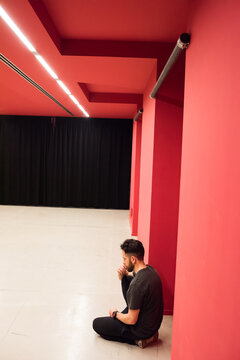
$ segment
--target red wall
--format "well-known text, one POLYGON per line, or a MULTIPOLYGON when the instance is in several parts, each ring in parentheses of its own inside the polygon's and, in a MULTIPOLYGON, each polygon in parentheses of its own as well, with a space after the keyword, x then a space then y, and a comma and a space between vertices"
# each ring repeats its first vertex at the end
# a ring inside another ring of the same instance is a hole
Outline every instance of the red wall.
POLYGON ((154 133, 155 121, 155 105, 156 101, 149 98, 149 95, 156 81, 156 68, 155 68, 150 78, 145 91, 143 98, 143 107, 144 111, 142 117, 142 131, 141 154, 140 177, 139 202, 138 232, 138 238, 143 244, 145 248, 145 261, 148 262, 149 250, 150 221, 151 217, 151 204, 152 182, 153 160, 154 133))
MULTIPOLYGON (((143 105, 144 111, 142 121, 142 133, 141 156, 139 203, 138 234, 138 239, 143 242, 146 250, 146 256, 145 260, 156 268, 160 275, 163 283, 164 305, 164 314, 172 314, 173 310, 176 256, 179 197, 181 153, 182 125, 182 108, 181 104, 183 96, 184 62, 184 56, 174 69, 159 93, 159 97, 155 100, 150 99, 149 95, 156 81, 156 72, 153 73, 145 91, 143 105)), ((159 62, 159 67, 158 72, 162 71, 163 64, 159 62)))
POLYGON ((239 95, 240 73, 239 69, 240 59, 240 28, 239 24, 240 12, 240 1, 203 0, 199 6, 195 6, 191 13, 189 29, 192 35, 191 45, 186 53, 186 75, 183 136, 182 165, 176 281, 173 333, 172 360, 240 360, 239 332, 240 314, 239 308, 240 300, 239 275, 240 271, 240 147, 239 95))
POLYGON ((182 127, 182 120, 183 116, 182 107, 172 104, 157 100, 156 104, 153 165, 152 184, 151 215, 149 253, 149 263, 155 267, 158 271, 162 280, 163 285, 164 305, 164 314, 172 314, 173 308, 175 277, 178 219, 180 176, 181 153, 182 127))
POLYGON ((142 121, 141 116, 140 116, 138 121, 134 121, 133 124, 132 148, 132 156, 131 177, 130 200, 130 206, 129 219, 132 231, 132 235, 136 237, 138 230, 138 223, 139 201, 139 196, 140 174, 140 167, 141 145, 142 121))

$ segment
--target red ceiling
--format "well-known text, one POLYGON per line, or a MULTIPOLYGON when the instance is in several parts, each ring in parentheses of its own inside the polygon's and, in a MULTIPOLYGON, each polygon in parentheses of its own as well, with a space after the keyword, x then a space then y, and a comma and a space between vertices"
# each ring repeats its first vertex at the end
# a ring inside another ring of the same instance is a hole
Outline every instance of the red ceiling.
MULTIPOLYGON (((111 95, 104 96, 105 93, 117 93, 122 100, 121 94, 142 94, 149 78, 157 63, 156 56, 164 64, 181 33, 187 31, 187 6, 190 0, 149 0, 50 0, 2 0, 1 5, 43 57, 84 107, 91 117, 131 118, 136 114, 137 104, 109 102, 111 95), (90 92, 103 94, 94 98, 106 102, 91 102, 84 94, 78 83, 84 83, 90 92)), ((70 116, 60 107, 1 62, 0 67, 0 114, 63 116, 70 116)), ((82 116, 81 112, 16 36, 0 17, 0 45, 1 53, 47 91, 76 116, 82 116)))

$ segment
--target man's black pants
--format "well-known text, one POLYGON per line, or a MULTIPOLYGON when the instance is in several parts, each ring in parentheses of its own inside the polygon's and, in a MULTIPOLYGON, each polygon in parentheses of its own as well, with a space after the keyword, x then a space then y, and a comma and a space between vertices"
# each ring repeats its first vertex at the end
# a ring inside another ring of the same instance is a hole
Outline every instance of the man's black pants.
MULTIPOLYGON (((117 319, 112 318, 108 316, 109 317, 101 317, 94 319, 93 324, 93 329, 102 337, 107 340, 122 342, 131 344, 135 344, 135 341, 138 340, 131 332, 131 325, 127 325, 123 323, 117 319)), ((124 276, 122 280, 122 289, 123 295, 126 301, 126 294, 130 283, 133 278, 130 276, 124 276)), ((121 313, 128 313, 128 308, 127 306, 121 313)))

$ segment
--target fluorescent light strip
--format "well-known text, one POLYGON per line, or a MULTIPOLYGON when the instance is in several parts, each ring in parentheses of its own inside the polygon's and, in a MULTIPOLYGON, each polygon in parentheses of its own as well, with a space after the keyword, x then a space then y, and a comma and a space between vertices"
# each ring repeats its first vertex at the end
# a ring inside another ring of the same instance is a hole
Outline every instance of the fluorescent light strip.
POLYGON ((58 79, 56 80, 59 86, 64 90, 67 95, 70 95, 71 93, 69 90, 61 80, 58 79))
POLYGON ((39 55, 34 47, 10 17, 2 7, 0 4, 0 15, 2 18, 9 26, 15 33, 19 38, 25 45, 34 55, 41 64, 50 75, 56 80, 58 84, 78 107, 83 112, 86 117, 89 117, 89 115, 85 110, 79 103, 77 99, 73 96, 69 90, 61 80, 60 81, 58 77, 56 74, 47 63, 43 58, 43 57, 39 55))
POLYGON ((71 99, 78 107, 84 114, 86 117, 89 117, 89 115, 86 111, 82 106, 83 105, 80 105, 77 99, 71 94, 69 96, 71 99))
POLYGON ((36 52, 36 50, 33 46, 29 41, 18 27, 8 15, 2 7, 0 4, 0 15, 2 18, 9 26, 15 33, 28 49, 32 52, 36 52))
POLYGON ((69 96, 73 102, 77 105, 79 104, 78 100, 71 94, 69 96))
POLYGON ((37 54, 34 54, 37 59, 45 69, 53 78, 53 79, 57 80, 58 78, 58 76, 56 74, 47 63, 40 55, 36 53, 37 54))
POLYGON ((90 117, 88 113, 86 111, 82 106, 83 105, 78 104, 77 105, 82 112, 83 112, 86 117, 90 117))

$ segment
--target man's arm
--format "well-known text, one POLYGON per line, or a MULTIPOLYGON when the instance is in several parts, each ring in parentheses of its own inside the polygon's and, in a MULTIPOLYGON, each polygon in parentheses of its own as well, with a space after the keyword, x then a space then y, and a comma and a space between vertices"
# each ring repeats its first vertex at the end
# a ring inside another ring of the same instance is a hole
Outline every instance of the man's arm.
MULTIPOLYGON (((141 309, 132 310, 130 308, 127 314, 122 314, 121 312, 117 312, 116 316, 116 320, 117 319, 122 322, 128 325, 135 325, 137 322, 140 310, 141 309)), ((118 310, 116 309, 111 309, 109 310, 109 314, 112 318, 113 316, 113 312, 118 310)))

